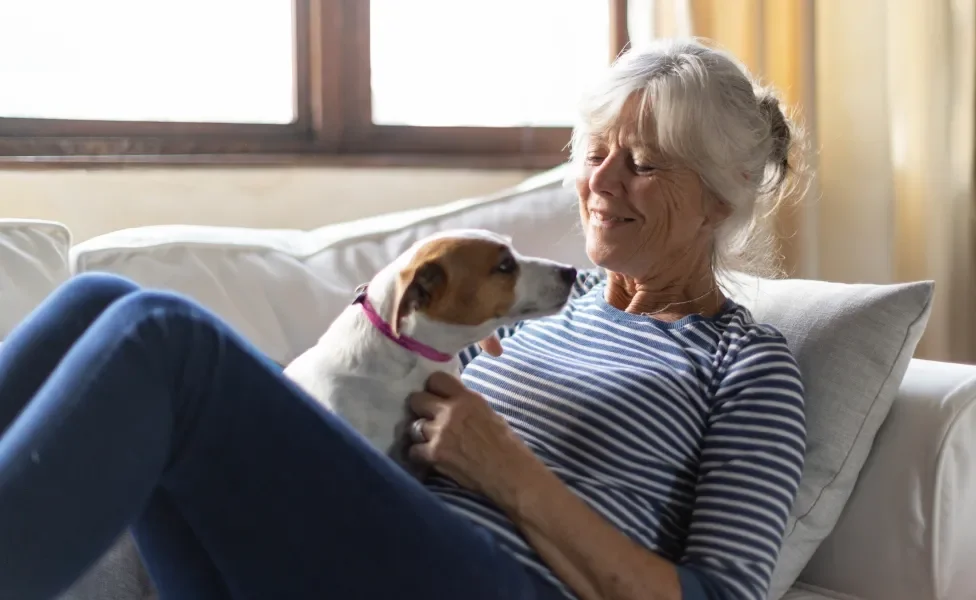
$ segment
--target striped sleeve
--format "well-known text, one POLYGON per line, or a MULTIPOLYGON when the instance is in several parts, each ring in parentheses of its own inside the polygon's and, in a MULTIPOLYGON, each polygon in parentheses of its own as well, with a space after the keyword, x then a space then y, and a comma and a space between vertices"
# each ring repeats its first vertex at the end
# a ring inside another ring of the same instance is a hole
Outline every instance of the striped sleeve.
MULTIPOLYGON (((591 269, 587 270, 582 270, 577 274, 577 278, 569 297, 570 302, 575 299, 583 296, 599 283, 605 278, 605 272, 601 269, 591 269)), ((459 357, 462 367, 462 371, 477 355, 481 353, 481 347, 477 344, 473 344, 459 353, 459 357)), ((512 335, 524 325, 527 321, 521 321, 513 325, 500 328, 495 332, 501 340, 512 335)))
POLYGON ((678 568, 685 598, 715 600, 765 600, 802 473, 806 442, 803 386, 799 369, 782 336, 777 332, 764 329, 745 336, 721 379, 708 418, 686 547, 678 568))

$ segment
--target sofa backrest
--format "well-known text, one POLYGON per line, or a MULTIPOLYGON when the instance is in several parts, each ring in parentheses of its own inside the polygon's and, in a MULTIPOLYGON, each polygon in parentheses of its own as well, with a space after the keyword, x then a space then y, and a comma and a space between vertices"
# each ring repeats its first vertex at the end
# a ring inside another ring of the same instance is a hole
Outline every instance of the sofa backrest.
POLYGON ((279 362, 287 362, 312 345, 352 298, 353 290, 421 237, 443 229, 476 227, 494 230, 511 236, 516 247, 525 254, 542 256, 584 267, 590 264, 584 252, 574 192, 562 186, 563 170, 555 169, 491 196, 459 201, 436 207, 380 216, 306 231, 245 229, 175 225, 138 228, 113 232, 81 243, 71 250, 72 272, 106 271, 126 276, 146 286, 163 287, 189 295, 231 323, 262 350, 279 362))

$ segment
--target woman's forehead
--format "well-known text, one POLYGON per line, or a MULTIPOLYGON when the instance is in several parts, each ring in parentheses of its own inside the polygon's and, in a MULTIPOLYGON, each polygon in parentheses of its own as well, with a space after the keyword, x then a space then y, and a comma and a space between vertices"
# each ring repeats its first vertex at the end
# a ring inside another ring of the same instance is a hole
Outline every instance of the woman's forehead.
POLYGON ((618 146, 632 151, 657 155, 660 154, 660 149, 653 131, 649 132, 643 128, 638 128, 635 123, 612 124, 597 130, 593 130, 588 137, 591 145, 612 146, 618 146))
POLYGON ((600 123, 594 123, 589 136, 591 142, 619 145, 629 148, 657 152, 658 148, 654 114, 650 109, 649 103, 639 101, 633 97, 612 114, 604 115, 600 123))

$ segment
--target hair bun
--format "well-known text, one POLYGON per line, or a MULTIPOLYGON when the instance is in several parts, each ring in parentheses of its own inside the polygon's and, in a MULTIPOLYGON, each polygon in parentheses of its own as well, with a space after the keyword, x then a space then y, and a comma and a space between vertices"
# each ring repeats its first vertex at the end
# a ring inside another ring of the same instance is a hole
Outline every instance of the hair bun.
POLYGON ((775 165, 779 171, 777 179, 781 180, 785 178, 790 168, 789 153, 792 140, 792 131, 780 104, 779 99, 773 94, 767 91, 759 91, 758 96, 758 103, 760 111, 765 121, 769 124, 771 143, 769 162, 775 165))

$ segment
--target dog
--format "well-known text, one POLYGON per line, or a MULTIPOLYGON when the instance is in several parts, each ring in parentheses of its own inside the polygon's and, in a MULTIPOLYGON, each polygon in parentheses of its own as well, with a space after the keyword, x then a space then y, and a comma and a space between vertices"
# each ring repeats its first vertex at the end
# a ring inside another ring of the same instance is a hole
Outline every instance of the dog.
POLYGON ((418 469, 408 463, 406 454, 410 443, 408 428, 414 419, 406 404, 409 394, 423 389, 429 376, 440 370, 457 376, 460 370, 459 353, 502 327, 524 320, 557 314, 566 304, 578 271, 573 267, 545 259, 521 256, 512 246, 510 238, 482 229, 455 229, 422 238, 358 289, 353 302, 345 308, 314 346, 297 357, 284 369, 284 374, 329 410, 339 415, 374 446, 412 474, 421 478, 418 469))

